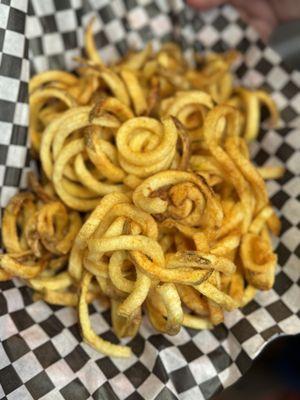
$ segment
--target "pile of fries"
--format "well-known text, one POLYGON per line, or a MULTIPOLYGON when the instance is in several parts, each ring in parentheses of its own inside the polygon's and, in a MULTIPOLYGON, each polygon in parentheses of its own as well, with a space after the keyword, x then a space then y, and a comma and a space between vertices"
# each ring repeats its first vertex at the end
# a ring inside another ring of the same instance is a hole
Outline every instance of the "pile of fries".
POLYGON ((174 335, 184 326, 199 329, 208 329, 222 322, 224 313, 243 306, 253 298, 257 290, 269 290, 274 282, 276 258, 271 246, 270 233, 279 235, 280 223, 269 202, 264 179, 280 177, 283 171, 278 167, 256 168, 250 160, 247 142, 256 138, 259 131, 261 107, 267 107, 273 125, 278 119, 276 107, 267 93, 234 86, 230 67, 238 56, 234 51, 195 57, 195 67, 188 66, 178 45, 167 43, 156 53, 149 44, 141 52, 133 52, 116 64, 109 67, 103 63, 95 47, 91 21, 85 35, 86 58, 78 58, 79 67, 74 74, 62 71, 48 71, 34 76, 30 83, 30 135, 33 154, 41 163, 40 181, 30 174, 28 191, 19 193, 11 199, 4 213, 2 235, 6 253, 0 256, 0 280, 22 277, 34 291, 34 297, 55 304, 77 307, 83 339, 106 355, 125 357, 132 353, 129 347, 106 342, 96 334, 89 319, 88 304, 96 299, 110 305, 113 329, 119 338, 136 335, 144 311, 156 331, 174 335))

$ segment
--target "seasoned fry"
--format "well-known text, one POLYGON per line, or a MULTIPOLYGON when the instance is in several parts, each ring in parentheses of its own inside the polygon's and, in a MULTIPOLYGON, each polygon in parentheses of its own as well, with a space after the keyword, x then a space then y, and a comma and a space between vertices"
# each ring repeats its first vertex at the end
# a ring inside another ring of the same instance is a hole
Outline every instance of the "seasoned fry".
POLYGON ((131 355, 131 351, 129 347, 116 345, 104 340, 98 336, 96 334, 92 329, 91 324, 89 317, 88 310, 87 295, 92 276, 89 272, 85 272, 82 280, 80 297, 79 300, 79 319, 82 331, 83 337, 86 342, 90 344, 94 347, 100 352, 110 356, 123 357, 127 357, 131 355))
POLYGON ((38 74, 31 78, 29 85, 29 93, 31 94, 38 88, 40 88, 48 84, 58 83, 62 86, 60 87, 65 87, 72 86, 78 84, 78 78, 73 74, 69 73, 65 71, 57 70, 53 70, 44 72, 38 74))
POLYGON ((270 204, 264 180, 280 178, 284 171, 282 167, 257 167, 251 162, 247 142, 255 139, 259 132, 262 106, 267 108, 273 126, 279 118, 274 101, 266 92, 236 86, 230 69, 238 55, 234 50, 219 54, 195 55, 195 67, 189 66, 177 44, 165 43, 157 53, 148 45, 141 51, 131 52, 116 64, 107 66, 98 53, 93 33, 93 18, 87 27, 84 39, 86 58, 78 57, 79 66, 74 74, 63 71, 47 71, 33 77, 30 83, 30 134, 32 147, 41 164, 41 180, 31 174, 28 179, 29 189, 14 196, 5 208, 2 224, 2 236, 6 253, 0 255, 0 281, 20 277, 35 291, 34 298, 51 304, 77 307, 82 335, 85 341, 99 351, 109 356, 130 357, 130 347, 109 343, 98 336, 91 326, 88 304, 97 299, 111 309, 112 327, 118 338, 136 336, 145 312, 154 329, 173 336, 184 326, 195 329, 211 329, 226 318, 226 311, 232 311, 252 300, 258 290, 269 290, 274 283, 277 258, 272 249, 270 234, 279 235, 280 221, 270 204))
POLYGON ((90 20, 86 30, 84 40, 85 38, 85 48, 87 55, 88 59, 97 64, 102 65, 103 65, 103 63, 96 46, 93 33, 93 24, 95 20, 95 17, 90 20))
POLYGON ((42 260, 38 263, 28 257, 19 256, 15 254, 6 254, 1 256, 0 261, 0 265, 4 272, 12 276, 16 276, 25 279, 30 279, 35 277, 42 271, 45 264, 42 260))
POLYGON ((169 284, 165 283, 157 287, 156 291, 157 291, 161 298, 166 310, 166 317, 167 315, 166 325, 165 329, 168 334, 173 335, 177 334, 180 329, 183 319, 183 312, 179 295, 176 288, 174 284, 170 283, 169 284))
POLYGON ((177 139, 177 130, 173 120, 169 118, 160 122, 154 119, 146 117, 138 117, 130 120, 124 123, 117 132, 116 141, 120 165, 128 174, 132 174, 141 178, 149 176, 161 170, 168 168, 174 159, 177 139))
POLYGON ((135 282, 134 287, 130 293, 124 301, 119 305, 118 310, 118 315, 128 318, 132 319, 132 315, 135 314, 137 309, 140 309, 146 298, 148 294, 151 284, 151 279, 138 270, 136 271, 137 277, 135 282))
POLYGON ((19 236, 18 231, 21 227, 25 231, 26 222, 28 222, 28 219, 34 214, 36 210, 36 206, 34 203, 34 197, 32 193, 22 192, 11 198, 6 208, 3 216, 2 227, 2 233, 3 243, 5 248, 7 252, 12 253, 21 253, 29 248, 21 241, 22 237, 19 236))
POLYGON ((134 72, 130 71, 131 70, 122 69, 121 74, 121 76, 126 86, 126 87, 131 99, 135 113, 138 116, 145 114, 147 109, 147 105, 145 95, 141 86, 134 72))
POLYGON ((133 200, 138 207, 151 214, 160 214, 160 218, 171 218, 183 222, 184 225, 202 227, 211 229, 220 227, 223 219, 223 213, 219 202, 214 193, 202 176, 193 173, 182 171, 172 171, 168 170, 154 175, 147 179, 140 185, 136 188, 133 194, 133 200))
POLYGON ((252 91, 244 88, 239 87, 234 90, 233 97, 228 100, 228 104, 232 104, 239 109, 244 111, 245 120, 244 123, 244 131, 243 136, 247 141, 251 141, 255 139, 258 135, 260 123, 260 109, 261 105, 266 106, 270 114, 270 122, 271 126, 275 126, 277 123, 279 118, 277 108, 275 103, 269 95, 265 92, 260 90, 256 91, 252 91))
POLYGON ((177 92, 173 98, 164 99, 161 105, 162 115, 167 117, 168 116, 176 117, 187 131, 191 139, 201 138, 201 130, 207 111, 213 108, 213 102, 211 97, 207 93, 200 91, 194 91, 190 90, 185 92, 177 92))
POLYGON ((72 211, 68 216, 65 206, 59 202, 53 202, 43 206, 37 214, 37 222, 36 224, 38 233, 41 241, 45 248, 53 254, 67 254, 70 250, 73 242, 81 226, 81 219, 78 213, 72 211))
POLYGON ((263 179, 278 179, 282 177, 284 175, 285 171, 284 167, 278 166, 264 166, 266 167, 261 167, 257 168, 258 172, 259 172, 263 179))
POLYGON ((196 316, 189 314, 185 313, 184 312, 182 325, 187 327, 189 328, 198 329, 196 330, 212 329, 213 327, 212 323, 207 319, 196 316))
MULTIPOLYGON (((29 126, 30 124, 29 133, 32 147, 35 152, 39 151, 42 133, 40 128, 41 122, 39 119, 39 115, 42 109, 45 114, 45 105, 50 102, 51 103, 59 101, 63 103, 67 108, 71 108, 77 105, 76 101, 68 92, 58 88, 49 87, 49 88, 36 89, 30 96, 30 119, 29 126)), ((49 113, 48 116, 47 121, 43 121, 49 123, 53 119, 61 115, 61 111, 55 112, 55 110, 51 113, 51 117, 49 119, 49 113)), ((47 108, 49 109, 49 105, 47 108)))
POLYGON ((119 312, 118 312, 120 304, 117 300, 111 299, 111 311, 112 325, 115 332, 118 338, 127 337, 134 337, 138 332, 142 319, 141 310, 139 309, 134 313, 133 317, 129 319, 124 317, 120 316, 119 312))
POLYGON ((72 282, 71 278, 67 272, 63 272, 53 277, 46 277, 36 278, 29 280, 30 284, 35 290, 42 291, 45 289, 50 290, 59 290, 64 289, 68 287, 72 284, 72 282))

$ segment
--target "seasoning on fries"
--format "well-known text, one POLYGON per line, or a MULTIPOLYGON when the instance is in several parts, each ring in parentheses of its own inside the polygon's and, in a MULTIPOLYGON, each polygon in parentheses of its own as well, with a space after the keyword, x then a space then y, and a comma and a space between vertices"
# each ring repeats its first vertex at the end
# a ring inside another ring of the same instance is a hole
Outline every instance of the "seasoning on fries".
POLYGON ((30 135, 33 155, 41 162, 41 180, 29 175, 29 189, 14 196, 5 209, 2 227, 2 235, 6 253, 0 256, 0 281, 18 277, 24 279, 34 291, 34 298, 58 305, 77 307, 82 334, 85 341, 104 354, 119 357, 130 357, 131 348, 106 342, 96 334, 89 317, 88 304, 96 299, 110 307, 113 329, 119 338, 137 335, 144 311, 156 331, 174 336, 184 326, 196 329, 210 329, 224 320, 224 311, 231 311, 250 302, 258 290, 268 290, 273 286, 277 258, 272 249, 270 233, 279 235, 280 223, 269 201, 264 180, 278 178, 284 173, 281 166, 257 168, 250 160, 248 142, 256 139, 260 126, 261 106, 267 107, 273 126, 277 122, 278 114, 275 104, 266 92, 234 86, 230 67, 239 54, 232 52, 195 56, 195 67, 188 66, 177 44, 166 43, 155 53, 149 43, 142 51, 129 54, 118 63, 110 66, 104 64, 95 46, 91 20, 85 34, 86 58, 78 58, 79 66, 75 73, 60 71, 47 71, 34 76, 30 83, 30 135))

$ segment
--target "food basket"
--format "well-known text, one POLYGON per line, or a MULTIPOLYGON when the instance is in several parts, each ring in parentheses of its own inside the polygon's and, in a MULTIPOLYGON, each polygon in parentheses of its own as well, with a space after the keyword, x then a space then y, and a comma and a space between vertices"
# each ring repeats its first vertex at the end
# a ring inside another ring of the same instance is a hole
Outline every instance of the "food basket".
MULTIPOLYGON (((282 221, 282 231, 274 246, 279 257, 275 286, 272 290, 258 293, 254 300, 241 310, 237 310, 225 316, 225 322, 212 330, 197 331, 183 328, 177 336, 171 337, 155 333, 146 319, 138 335, 129 342, 134 354, 130 359, 112 359, 98 353, 82 341, 75 310, 32 301, 31 292, 20 279, 0 283, 0 398, 15 399, 135 399, 155 399, 159 400, 182 399, 206 399, 232 384, 247 371, 253 360, 270 341, 280 335, 300 333, 300 267, 299 263, 300 183, 299 173, 300 123, 300 74, 287 68, 277 54, 261 42, 255 32, 241 21, 236 11, 228 6, 203 13, 191 9, 181 0, 2 0, 0 6, 0 182, 2 209, 13 194, 26 186, 26 176, 31 164, 27 136, 29 106, 27 86, 30 74, 50 69, 74 70, 76 63, 73 58, 81 54, 84 28, 92 16, 96 16, 95 28, 97 44, 104 61, 113 62, 130 49, 140 49, 150 40, 156 48, 161 43, 169 40, 179 42, 189 58, 193 50, 223 51, 233 47, 244 55, 236 68, 236 79, 247 87, 264 87, 271 93, 280 110, 281 117, 280 126, 275 129, 262 128, 257 142, 250 146, 256 165, 284 165, 286 172, 280 180, 268 182, 269 196, 282 221)), ((91 308, 92 320, 101 336, 115 342, 115 337, 110 328, 110 313, 94 304, 91 308)))

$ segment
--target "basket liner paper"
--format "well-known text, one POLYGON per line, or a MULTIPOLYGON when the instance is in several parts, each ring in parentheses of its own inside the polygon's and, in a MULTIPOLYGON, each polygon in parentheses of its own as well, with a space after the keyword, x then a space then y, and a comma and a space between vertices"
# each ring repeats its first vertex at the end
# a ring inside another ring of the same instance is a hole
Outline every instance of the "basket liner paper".
MULTIPOLYGON (((268 182, 268 189, 271 200, 282 220, 282 234, 274 243, 278 258, 276 282, 272 290, 260 293, 245 308, 226 315, 225 323, 210 331, 183 329, 175 338, 155 333, 146 318, 139 333, 129 344, 133 350, 133 357, 123 360, 105 357, 81 341, 75 310, 32 301, 30 290, 19 279, 0 284, 0 399, 104 399, 155 399, 160 400, 183 399, 196 400, 207 399, 217 392, 232 384, 246 371, 265 345, 280 334, 295 334, 300 332, 299 243, 300 206, 299 202, 300 184, 299 173, 300 117, 299 73, 288 70, 278 55, 262 44, 255 32, 241 21, 236 11, 228 6, 202 14, 189 8, 181 0, 122 0, 1 0, 0 5, 0 172, 1 209, 5 206, 9 198, 21 188, 26 187, 26 177, 30 162, 27 137, 28 117, 28 95, 27 86, 29 74, 55 68, 71 70, 77 65, 72 58, 82 53, 84 27, 93 15, 97 16, 95 27, 97 45, 104 60, 110 62, 115 61, 129 49, 141 49, 149 40, 157 47, 161 42, 174 40, 181 44, 188 56, 192 49, 222 51, 234 47, 242 52, 243 59, 237 68, 236 75, 239 82, 250 87, 264 87, 271 92, 281 111, 281 125, 275 130, 261 129, 259 140, 251 146, 251 150, 257 165, 285 165, 286 174, 281 180, 268 182)), ((99 310, 95 304, 91 309, 91 318, 97 332, 106 339, 117 341, 110 328, 110 314, 108 310, 99 310)))

